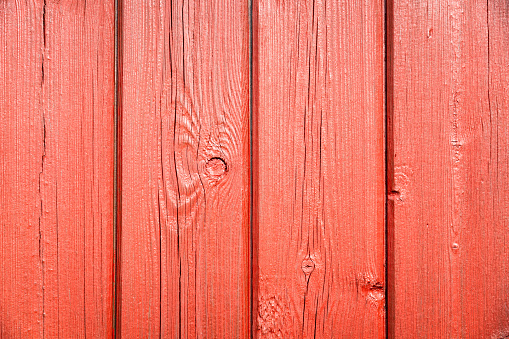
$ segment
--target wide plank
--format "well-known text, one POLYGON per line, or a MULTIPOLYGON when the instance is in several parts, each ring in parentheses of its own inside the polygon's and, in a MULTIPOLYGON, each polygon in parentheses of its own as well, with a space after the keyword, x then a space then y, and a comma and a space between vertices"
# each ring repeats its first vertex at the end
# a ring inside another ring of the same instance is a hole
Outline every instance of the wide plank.
POLYGON ((507 1, 499 0, 478 1, 438 0, 423 2, 394 0, 388 16, 393 27, 388 42, 390 50, 389 85, 390 144, 389 179, 390 192, 389 257, 389 336, 396 338, 505 338, 509 336, 509 296, 505 282, 509 274, 509 70, 509 7, 507 1))
POLYGON ((228 0, 206 0, 141 1, 126 0, 122 2, 120 33, 120 124, 121 134, 120 157, 121 213, 120 218, 120 266, 119 333, 121 337, 248 338, 250 331, 250 269, 249 82, 249 28, 248 1, 228 0))
POLYGON ((114 44, 114 1, 0 1, 0 132, 0 338, 106 338, 113 336, 113 208, 115 51, 114 44))
POLYGON ((315 338, 343 337, 354 338, 382 338, 385 334, 384 218, 385 214, 384 133, 384 2, 376 0, 353 1, 300 0, 296 1, 256 0, 253 9, 253 182, 254 302, 253 327, 257 338, 315 338))

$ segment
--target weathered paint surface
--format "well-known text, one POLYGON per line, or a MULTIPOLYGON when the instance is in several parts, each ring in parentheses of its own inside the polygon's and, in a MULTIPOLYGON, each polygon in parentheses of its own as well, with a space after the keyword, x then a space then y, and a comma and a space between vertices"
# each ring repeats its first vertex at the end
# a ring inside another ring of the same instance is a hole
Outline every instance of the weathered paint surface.
POLYGON ((254 297, 257 304, 252 321, 257 338, 321 338, 341 336, 355 338, 382 338, 385 334, 384 287, 384 213, 385 209, 384 138, 384 30, 383 1, 292 1, 260 0, 254 2, 254 138, 254 232, 255 258, 254 297))
POLYGON ((125 0, 123 4, 121 19, 122 50, 120 95, 121 99, 121 187, 120 336, 125 337, 178 337, 227 338, 250 337, 250 301, 249 210, 250 203, 249 158, 249 30, 248 1, 233 1, 137 1, 125 0))
POLYGON ((113 250, 114 56, 114 1, 46 1, 0 1, 0 280, 0 338, 76 338, 81 337, 108 338, 113 334, 113 250))
POLYGON ((118 147, 117 162, 118 264, 117 337, 164 337, 249 338, 295 338, 324 337, 383 338, 385 334, 384 210, 387 201, 387 287, 388 333, 390 338, 505 338, 509 336, 509 298, 505 281, 509 273, 509 67, 509 6, 505 0, 471 1, 439 0, 423 3, 401 0, 389 0, 385 24, 384 1, 253 0, 253 66, 252 187, 250 183, 249 90, 249 17, 247 0, 118 1, 119 26, 118 145, 114 139, 115 1, 40 0, 29 2, 0 1, 0 338, 106 338, 114 336, 114 148, 118 147), (387 76, 384 80, 384 24, 387 28, 387 76), (384 141, 384 94, 387 98, 387 133, 384 141), (250 225, 250 194, 253 198, 253 219, 250 225))
POLYGON ((474 1, 441 0, 422 3, 411 1, 394 1, 388 15, 393 25, 389 39, 391 87, 388 92, 391 142, 389 170, 391 197, 389 233, 389 290, 390 338, 505 338, 509 336, 509 295, 506 282, 509 275, 509 115, 509 5, 504 0, 474 1))

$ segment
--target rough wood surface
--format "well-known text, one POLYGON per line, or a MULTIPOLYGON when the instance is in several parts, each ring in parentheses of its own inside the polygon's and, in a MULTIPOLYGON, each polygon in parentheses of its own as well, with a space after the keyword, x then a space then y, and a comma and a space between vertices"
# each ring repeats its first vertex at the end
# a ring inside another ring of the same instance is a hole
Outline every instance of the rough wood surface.
POLYGON ((321 338, 341 336, 355 338, 381 338, 385 336, 384 285, 384 200, 384 26, 383 1, 294 1, 260 0, 254 2, 254 154, 254 218, 255 264, 254 299, 258 302, 253 321, 257 338, 321 338))
POLYGON ((389 90, 392 137, 390 168, 391 211, 389 259, 389 284, 390 338, 505 338, 509 336, 509 296, 506 283, 509 271, 509 72, 509 5, 505 0, 473 1, 446 0, 423 3, 397 0, 388 14, 394 28, 389 40, 391 64, 389 69, 391 86, 389 90))
POLYGON ((113 185, 114 41, 114 1, 0 1, 0 263, 0 338, 76 338, 80 337, 101 338, 111 337, 113 332, 112 296, 113 268, 113 185))
POLYGON ((125 337, 178 337, 227 338, 250 337, 250 311, 249 208, 250 204, 249 163, 249 31, 248 2, 234 0, 186 1, 127 1, 123 2, 121 25, 122 43, 121 82, 121 124, 122 134, 121 157, 121 264, 120 336, 125 337))

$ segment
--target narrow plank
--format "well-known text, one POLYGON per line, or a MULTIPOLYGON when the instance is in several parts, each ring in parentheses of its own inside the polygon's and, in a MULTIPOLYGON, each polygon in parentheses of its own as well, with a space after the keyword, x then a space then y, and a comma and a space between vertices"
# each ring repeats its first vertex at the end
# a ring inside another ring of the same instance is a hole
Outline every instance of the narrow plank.
POLYGON ((384 148, 384 15, 383 1, 294 1, 260 0, 254 2, 254 145, 254 235, 257 261, 254 268, 254 298, 257 302, 253 320, 257 338, 324 338, 328 337, 381 338, 385 335, 384 213, 385 209, 384 148))
POLYGON ((250 203, 249 170, 249 22, 247 1, 191 1, 126 1, 122 8, 121 119, 122 130, 121 179, 121 265, 120 336, 125 337, 171 337, 236 338, 249 336, 250 317, 249 208, 250 203))
POLYGON ((421 3, 403 0, 394 0, 390 18, 394 27, 389 42, 391 46, 391 98, 390 109, 393 137, 391 150, 392 230, 390 251, 394 253, 389 262, 392 289, 389 295, 390 337, 449 338, 506 338, 509 334, 509 296, 505 282, 509 273, 509 98, 507 94, 509 89, 509 8, 506 1, 498 0, 479 1, 438 0, 421 3))
POLYGON ((26 2, 4 1, 0 2, 0 149, 0 337, 5 338, 73 338, 84 337, 105 338, 113 335, 113 229, 114 69, 114 1, 47 1, 26 2))

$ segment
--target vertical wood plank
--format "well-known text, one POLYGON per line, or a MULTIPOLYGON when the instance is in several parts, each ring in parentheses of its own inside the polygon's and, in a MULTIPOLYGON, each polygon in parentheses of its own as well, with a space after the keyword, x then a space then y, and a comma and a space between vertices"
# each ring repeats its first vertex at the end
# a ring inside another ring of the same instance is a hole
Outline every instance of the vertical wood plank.
POLYGON ((250 332, 249 273, 249 208, 250 202, 249 159, 249 22, 247 1, 197 0, 164 1, 123 1, 122 24, 121 103, 122 107, 121 202, 121 268, 120 333, 122 337, 180 337, 229 338, 248 337, 250 332))
POLYGON ((385 336, 384 285, 384 217, 385 213, 384 176, 384 14, 383 1, 293 1, 259 0, 254 2, 254 164, 254 218, 257 259, 255 268, 254 297, 258 304, 253 319, 257 338, 320 338, 340 336, 355 338, 381 338, 385 336))
POLYGON ((26 2, 0 1, 0 158, 0 338, 73 338, 84 337, 105 338, 113 335, 113 216, 114 96, 114 1, 90 1, 85 2, 44 0, 26 2))
POLYGON ((392 289, 389 295, 390 337, 451 338, 504 338, 509 336, 509 296, 505 282, 509 273, 509 100, 507 93, 509 89, 509 4, 504 0, 473 1, 439 0, 424 2, 394 0, 390 18, 394 28, 389 43, 391 47, 391 95, 390 109, 393 137, 391 157, 392 238, 389 250, 394 253, 389 262, 392 289))

